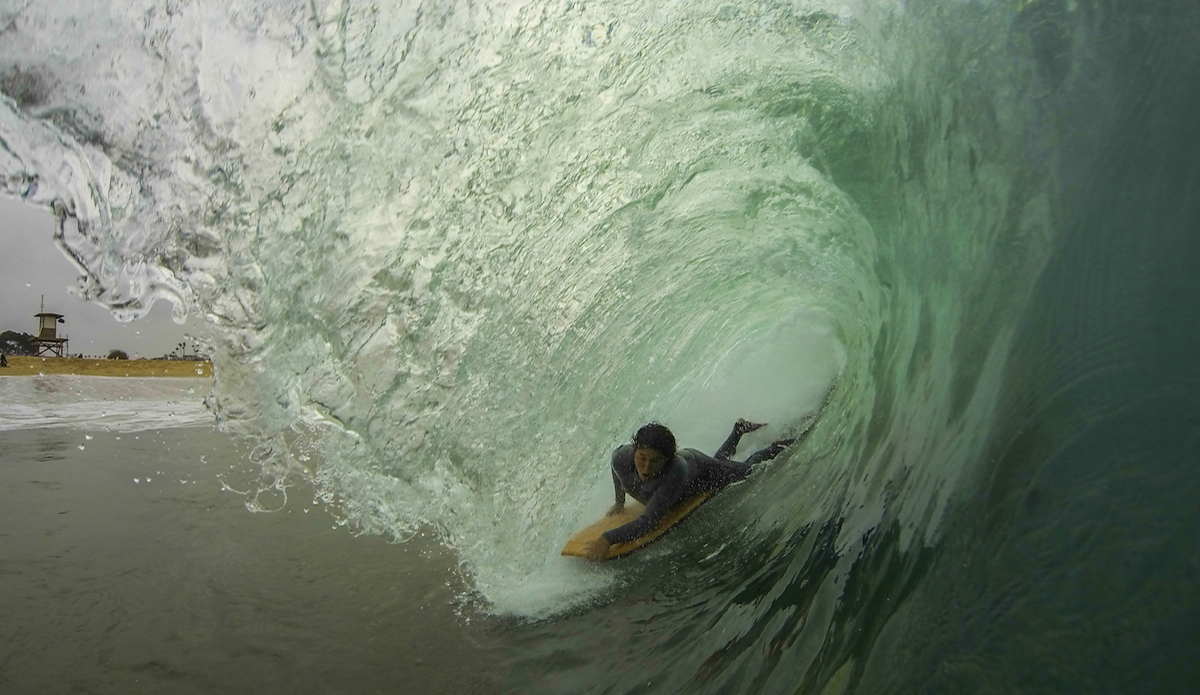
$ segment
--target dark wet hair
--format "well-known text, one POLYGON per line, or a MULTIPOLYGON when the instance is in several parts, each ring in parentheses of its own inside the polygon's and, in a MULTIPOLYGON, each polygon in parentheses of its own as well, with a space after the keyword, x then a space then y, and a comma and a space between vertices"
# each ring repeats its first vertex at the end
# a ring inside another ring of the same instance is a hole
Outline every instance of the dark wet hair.
POLYGON ((653 449, 661 453, 669 460, 673 459, 676 453, 676 441, 670 430, 659 422, 652 422, 641 427, 633 437, 632 442, 635 448, 646 448, 653 449))

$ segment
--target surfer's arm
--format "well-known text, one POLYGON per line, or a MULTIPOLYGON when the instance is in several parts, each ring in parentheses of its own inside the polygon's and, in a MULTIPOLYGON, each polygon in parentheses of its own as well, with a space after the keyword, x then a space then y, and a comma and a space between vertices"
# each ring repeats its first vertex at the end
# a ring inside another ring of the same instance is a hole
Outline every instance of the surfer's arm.
POLYGON ((632 466, 632 454, 628 451, 629 447, 625 446, 616 449, 613 453, 610 465, 610 470, 613 482, 615 498, 615 504, 606 512, 606 516, 613 516, 623 511, 627 494, 618 471, 618 466, 624 465, 632 466))
POLYGON ((683 477, 679 476, 659 488, 651 497, 641 515, 632 521, 615 529, 606 532, 602 535, 611 544, 624 543, 644 535, 653 530, 670 509, 678 502, 682 495, 685 481, 683 477))
MULTIPOLYGON (((610 469, 614 486, 615 496, 615 503, 612 510, 619 510, 624 508, 626 497, 626 492, 615 469, 610 469)), ((614 512, 610 509, 610 515, 614 512)))

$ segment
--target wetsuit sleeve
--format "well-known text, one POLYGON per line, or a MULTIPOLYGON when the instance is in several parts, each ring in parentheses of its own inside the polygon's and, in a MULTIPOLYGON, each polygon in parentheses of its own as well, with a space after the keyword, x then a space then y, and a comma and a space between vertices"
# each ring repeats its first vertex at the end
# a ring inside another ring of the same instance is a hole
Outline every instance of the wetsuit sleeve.
POLYGON ((638 518, 626 524, 606 532, 603 535, 610 544, 627 542, 646 534, 656 526, 666 514, 680 499, 684 490, 686 478, 679 474, 664 482, 654 493, 642 513, 638 518))
POLYGON ((615 469, 610 467, 610 471, 612 475, 615 493, 615 503, 618 505, 623 506, 626 498, 626 493, 617 474, 615 469))

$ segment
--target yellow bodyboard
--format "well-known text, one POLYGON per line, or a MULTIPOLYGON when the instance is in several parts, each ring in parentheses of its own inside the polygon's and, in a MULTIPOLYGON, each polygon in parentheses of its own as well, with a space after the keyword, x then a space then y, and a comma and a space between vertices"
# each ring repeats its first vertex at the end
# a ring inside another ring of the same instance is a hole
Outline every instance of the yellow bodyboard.
MULTIPOLYGON (((631 541, 612 545, 604 559, 613 559, 650 543, 665 533, 712 496, 712 492, 702 492, 683 501, 671 509, 650 532, 631 541)), ((602 518, 571 538, 562 549, 562 555, 569 556, 586 557, 588 547, 605 532, 614 529, 632 521, 640 515, 644 508, 640 503, 632 502, 619 514, 602 518)))

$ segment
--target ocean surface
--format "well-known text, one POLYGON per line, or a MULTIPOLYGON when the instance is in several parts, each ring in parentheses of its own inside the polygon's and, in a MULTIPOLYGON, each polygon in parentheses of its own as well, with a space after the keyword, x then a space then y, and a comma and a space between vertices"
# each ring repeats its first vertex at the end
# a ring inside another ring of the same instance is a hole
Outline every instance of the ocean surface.
MULTIPOLYGON (((416 536, 403 545, 390 545, 377 536, 356 537, 331 520, 330 509, 299 481, 289 488, 290 504, 269 512, 248 514, 243 493, 258 473, 235 440, 206 426, 162 428, 152 421, 105 432, 89 420, 66 426, 40 426, 4 430, 0 458, 0 689, 6 693, 231 693, 235 692, 476 693, 503 693, 502 622, 468 611, 458 598, 463 590, 452 553, 427 536, 416 536)), ((92 392, 100 393, 121 379, 99 379, 92 392)), ((31 381, 34 377, 4 377, 0 381, 31 381)))
POLYGON ((0 433, 18 430, 62 427, 92 431, 116 432, 213 425, 213 416, 202 400, 212 392, 212 380, 203 378, 136 378, 63 375, 43 375, 35 377, 9 377, 0 372, 0 407, 0 433))
POLYGON ((558 693, 1180 693, 1200 687, 1200 613, 1194 579, 1200 560, 1200 119, 1200 5, 1192 0, 1077 0, 809 2, 377 2, 370 1, 0 2, 0 180, 8 193, 57 212, 57 243, 86 273, 79 292, 130 319, 160 300, 208 321, 217 381, 202 403, 221 434, 246 443, 235 459, 255 471, 239 492, 251 511, 281 510, 291 480, 311 485, 332 523, 399 542, 426 530, 453 554, 459 604, 504 633, 504 691, 558 693), (650 418, 666 422, 684 445, 714 450, 737 416, 771 423, 745 450, 803 427, 829 396, 808 440, 706 506, 673 535, 625 561, 598 565, 559 557, 561 544, 609 503, 608 453, 650 418))

